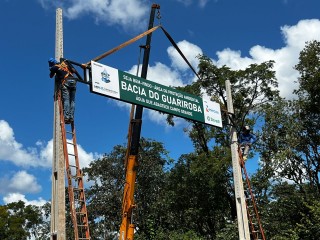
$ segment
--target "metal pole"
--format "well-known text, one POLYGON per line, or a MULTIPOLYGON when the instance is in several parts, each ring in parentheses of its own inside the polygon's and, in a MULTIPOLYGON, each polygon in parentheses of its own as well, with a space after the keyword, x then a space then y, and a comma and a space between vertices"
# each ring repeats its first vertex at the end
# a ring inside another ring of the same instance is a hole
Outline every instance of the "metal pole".
MULTIPOLYGON (((136 170, 138 163, 137 163, 140 138, 142 119, 143 107, 139 105, 136 105, 135 118, 131 119, 134 113, 134 106, 131 112, 130 121, 132 124, 132 135, 131 132, 131 123, 129 127, 128 138, 128 147, 130 147, 129 152, 126 157, 126 180, 124 190, 123 202, 122 207, 122 220, 120 228, 119 240, 133 240, 134 238, 135 227, 133 219, 133 211, 135 207, 134 199, 134 195, 136 176, 137 171, 136 170)), ((149 59, 151 38, 151 33, 147 35, 146 44, 144 50, 144 54, 142 70, 141 77, 146 79, 149 59)), ((151 11, 149 25, 150 30, 153 26, 154 18, 155 14, 155 10, 159 8, 159 5, 153 4, 151 11)))
MULTIPOLYGON (((134 124, 132 138, 131 146, 130 155, 137 155, 138 153, 141 129, 141 122, 143 110, 143 107, 139 105, 136 106, 135 116, 135 120, 136 120, 134 124)), ((150 48, 152 33, 151 33, 147 35, 146 44, 144 49, 144 53, 143 62, 141 73, 141 78, 142 78, 146 79, 147 75, 148 66, 150 53, 150 48)), ((153 28, 155 13, 156 9, 160 9, 160 6, 156 4, 153 4, 151 9, 152 9, 150 16, 148 29, 149 29, 153 28)))
MULTIPOLYGON (((232 125, 230 130, 231 146, 233 173, 235 191, 237 218, 239 234, 239 240, 250 240, 249 226, 244 193, 243 183, 238 153, 238 142, 236 128, 232 125)), ((234 113, 232 96, 231 91, 231 85, 229 80, 226 80, 225 83, 226 87, 227 103, 228 112, 232 114, 234 113)))
MULTIPOLYGON (((51 219, 51 229, 50 231, 52 240, 66 240, 65 222, 66 220, 65 211, 65 161, 63 151, 62 137, 61 133, 60 116, 60 108, 57 95, 59 87, 55 80, 54 87, 54 104, 53 147, 52 179, 51 219)), ((55 57, 58 62, 63 56, 63 36, 62 13, 62 9, 58 8, 56 11, 56 24, 55 47, 55 57)))

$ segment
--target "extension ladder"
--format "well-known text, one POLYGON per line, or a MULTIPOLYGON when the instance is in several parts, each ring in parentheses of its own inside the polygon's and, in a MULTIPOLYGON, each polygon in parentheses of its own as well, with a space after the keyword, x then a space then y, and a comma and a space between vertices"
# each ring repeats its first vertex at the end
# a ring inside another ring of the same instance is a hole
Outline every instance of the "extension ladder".
POLYGON ((82 171, 79 164, 79 160, 77 147, 75 126, 73 121, 69 124, 65 124, 64 117, 62 99, 60 90, 58 94, 58 99, 60 111, 60 121, 62 136, 63 148, 65 160, 67 177, 68 186, 68 190, 70 209, 71 217, 74 229, 74 240, 91 240, 90 236, 88 218, 86 204, 82 171))
POLYGON ((249 223, 251 235, 251 239, 256 240, 266 240, 261 222, 261 221, 258 210, 253 191, 251 187, 250 180, 245 167, 245 163, 242 156, 242 152, 240 147, 238 151, 239 155, 239 160, 242 171, 242 175, 245 180, 246 184, 244 187, 244 191, 246 199, 246 206, 249 223))

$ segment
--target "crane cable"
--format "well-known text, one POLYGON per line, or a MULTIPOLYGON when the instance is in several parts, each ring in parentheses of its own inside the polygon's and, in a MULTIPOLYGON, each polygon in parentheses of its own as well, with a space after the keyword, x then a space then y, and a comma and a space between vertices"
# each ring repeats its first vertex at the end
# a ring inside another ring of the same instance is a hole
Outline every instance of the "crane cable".
MULTIPOLYGON (((201 80, 200 76, 198 74, 184 55, 168 32, 160 25, 158 25, 133 38, 126 42, 121 44, 118 46, 108 51, 93 59, 92 61, 96 61, 100 60, 105 57, 123 48, 136 41, 149 34, 150 34, 159 28, 161 28, 164 33, 168 39, 178 52, 190 68, 198 78, 200 80, 201 80)), ((85 68, 92 63, 91 62, 91 61, 81 65, 85 68)), ((160 18, 160 14, 158 14, 160 18)))
POLYGON ((198 74, 187 59, 179 48, 178 46, 168 32, 161 26, 160 27, 168 39, 178 52, 188 65, 190 68, 195 74, 198 78, 200 80, 201 80, 200 76, 198 74))

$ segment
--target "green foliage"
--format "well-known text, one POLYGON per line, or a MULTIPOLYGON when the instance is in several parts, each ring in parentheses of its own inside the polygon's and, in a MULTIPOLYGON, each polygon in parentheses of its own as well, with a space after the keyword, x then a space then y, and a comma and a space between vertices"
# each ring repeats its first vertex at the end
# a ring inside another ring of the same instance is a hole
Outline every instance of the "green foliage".
MULTIPOLYGON (((234 203, 232 196, 232 188, 229 184, 230 172, 227 171, 230 163, 225 160, 226 152, 216 148, 209 155, 205 154, 193 154, 183 155, 174 167, 166 171, 166 164, 170 163, 170 159, 162 157, 168 154, 160 143, 153 141, 142 139, 140 145, 139 162, 135 195, 135 200, 137 207, 133 214, 137 231, 136 239, 200 239, 200 235, 213 240, 216 232, 225 225, 226 217, 225 209, 231 214, 234 203), (168 238, 160 238, 164 235, 168 238)), ((99 236, 108 234, 112 239, 110 233, 117 233, 120 225, 121 199, 122 193, 124 173, 122 159, 125 153, 125 148, 116 145, 112 153, 92 163, 85 171, 88 175, 89 179, 95 182, 87 192, 89 215, 93 219, 91 224, 95 230, 93 236, 99 236), (105 231, 99 230, 102 223, 105 231), (112 201, 116 197, 116 201, 112 201)))
POLYGON ((320 166, 320 121, 319 123, 320 115, 318 99, 320 94, 318 80, 319 80, 320 46, 319 42, 314 41, 309 43, 300 54, 300 62, 296 65, 296 69, 300 72, 299 88, 294 92, 298 94, 298 99, 289 101, 280 99, 272 105, 266 105, 261 109, 263 113, 265 122, 262 131, 260 150, 265 166, 263 167, 275 173, 273 177, 281 179, 283 178, 294 182, 303 188, 307 185, 303 184, 307 181, 320 195, 320 184, 319 180, 320 166))
MULTIPOLYGON (((231 89, 235 114, 232 120, 232 122, 239 132, 243 125, 250 123, 249 119, 252 119, 255 123, 255 115, 262 106, 272 102, 279 97, 279 91, 275 89, 279 86, 275 77, 275 72, 272 71, 273 65, 273 61, 270 61, 259 64, 252 64, 244 70, 234 71, 225 66, 220 68, 216 67, 208 57, 204 56, 199 56, 199 74, 202 79, 195 84, 200 85, 213 100, 219 102, 220 102, 222 110, 227 110, 227 100, 225 88, 225 81, 230 80, 232 86, 231 89)), ((227 118, 224 122, 228 122, 227 118)))
POLYGON ((135 235, 135 240, 144 240, 148 239, 157 240, 203 240, 206 238, 203 238, 197 235, 198 234, 190 230, 185 232, 181 231, 169 231, 161 229, 158 229, 156 234, 151 238, 146 237, 144 234, 139 234, 139 233, 135 235))
MULTIPOLYGON (((156 151, 165 151, 159 143, 153 142, 152 144, 142 139, 138 170, 135 197, 138 207, 134 214, 135 222, 137 231, 135 235, 140 239, 159 239, 163 236, 168 237, 163 239, 184 239, 182 233, 190 232, 195 236, 187 235, 186 239, 195 239, 200 236, 206 239, 236 239, 239 234, 233 234, 236 218, 236 214, 231 164, 229 128, 226 124, 224 128, 215 128, 202 124, 193 122, 185 130, 194 144, 195 152, 182 155, 176 163, 168 170, 164 169, 165 163, 156 151), (153 144, 157 145, 157 148, 148 148, 153 144)), ((204 56, 200 56, 199 73, 202 79, 190 85, 177 89, 201 96, 203 90, 215 101, 220 102, 223 110, 227 110, 227 102, 225 88, 225 80, 229 79, 232 84, 232 93, 234 100, 235 115, 230 119, 227 113, 224 117, 224 122, 234 124, 238 130, 245 124, 254 125, 261 114, 262 107, 272 103, 279 98, 276 79, 272 70, 273 62, 271 61, 260 64, 253 64, 244 70, 234 71, 225 66, 219 68, 215 66, 210 59, 204 56)), ((90 165, 86 171, 90 179, 95 182, 89 191, 89 210, 95 219, 100 218, 108 220, 105 226, 111 232, 116 232, 119 225, 121 200, 124 182, 124 171, 122 163, 125 153, 125 147, 116 146, 112 153, 90 165)), ((173 125, 173 116, 169 116, 167 121, 173 125)), ((261 192, 265 185, 260 188, 261 192)))
MULTIPOLYGON (((113 151, 102 158, 91 163, 89 167, 83 171, 88 175, 88 179, 94 182, 86 194, 88 202, 88 210, 92 228, 97 227, 97 232, 93 233, 99 235, 112 235, 118 232, 121 220, 121 208, 122 204, 123 190, 125 183, 125 167, 124 162, 126 151, 126 147, 118 145, 114 147, 113 151)), ((135 216, 134 218, 137 229, 147 235, 152 235, 153 230, 152 223, 157 222, 161 212, 162 201, 161 200, 163 185, 166 178, 165 170, 171 160, 167 155, 166 151, 161 143, 142 138, 140 141, 140 147, 138 159, 137 178, 135 189, 135 200, 137 207, 134 212, 135 216)))
MULTIPOLYGON (((224 128, 216 128, 191 121, 185 130, 194 146, 193 152, 183 154, 176 162, 172 161, 162 143, 148 139, 141 138, 138 160, 135 196, 136 207, 133 213, 136 240, 238 240, 237 220, 231 162, 229 124, 234 124, 238 131, 245 124, 259 128, 259 141, 254 149, 259 155, 260 163, 258 171, 250 176, 252 186, 266 238, 272 240, 298 240, 302 239, 315 240, 320 239, 320 148, 320 110, 319 105, 320 83, 320 43, 316 41, 308 42, 304 50, 300 53, 299 62, 295 67, 300 73, 299 88, 295 91, 298 99, 288 100, 279 97, 272 61, 251 65, 243 70, 232 70, 225 66, 218 68, 207 56, 200 56, 199 73, 202 79, 179 89, 200 96, 205 92, 211 99, 220 103, 223 111, 227 110, 225 83, 226 78, 231 82, 235 114, 231 116, 227 114, 223 115, 224 128)), ((125 182, 125 166, 126 146, 116 145, 112 151, 92 163, 84 171, 92 184, 86 191, 90 224, 91 239, 116 239, 120 226, 122 201, 125 182)), ((0 240, 26 239, 32 235, 37 239, 49 240, 49 223, 50 209, 50 203, 40 208, 19 202, 0 206, 0 240)), ((72 239, 73 230, 69 216, 67 216, 67 238, 72 239)), ((168 122, 173 125, 174 116, 168 116, 168 122)))
POLYGON ((195 231, 208 238, 214 238, 217 230, 225 224, 225 220, 226 212, 230 212, 233 201, 229 194, 228 178, 230 177, 227 170, 229 164, 218 158, 224 154, 217 149, 215 155, 209 157, 205 154, 199 156, 195 154, 188 154, 181 156, 174 168, 170 172, 166 189, 166 197, 168 198, 166 202, 166 212, 170 212, 167 221, 167 226, 174 230, 195 231))
MULTIPOLYGON (((320 143, 319 106, 319 89, 320 45, 318 41, 308 42, 305 48, 300 54, 299 62, 296 67, 300 74, 299 80, 299 88, 293 92, 299 97, 293 100, 278 99, 271 104, 264 105, 260 110, 264 120, 258 149, 261 157, 261 167, 256 175, 257 179, 261 179, 264 186, 264 194, 258 199, 263 199, 261 210, 267 235, 269 239, 319 239, 319 232, 317 227, 319 206, 320 187, 319 180, 320 167, 319 150, 320 143)), ((255 181, 255 185, 259 187, 261 184, 255 181)))
POLYGON ((319 91, 320 91, 319 81, 320 77, 320 42, 315 40, 310 42, 307 42, 305 47, 300 53, 299 59, 299 63, 294 67, 298 70, 300 74, 300 78, 298 79, 299 83, 299 88, 295 91, 299 96, 301 98, 308 100, 309 104, 310 104, 317 108, 312 111, 319 111, 320 97, 319 91))
MULTIPOLYGON (((201 79, 188 86, 179 88, 180 90, 201 96, 204 91, 214 101, 219 102, 223 113, 223 128, 216 128, 193 122, 189 127, 185 129, 191 139, 198 154, 204 152, 208 154, 210 149, 208 145, 212 143, 216 146, 230 147, 229 127, 231 123, 237 129, 238 135, 244 125, 254 126, 258 122, 263 121, 263 114, 261 111, 264 107, 273 104, 279 99, 279 92, 277 89, 278 84, 275 78, 275 72, 272 70, 274 61, 270 61, 259 64, 252 64, 247 68, 243 70, 232 70, 226 66, 219 68, 213 64, 212 60, 206 56, 199 56, 199 74, 201 79), (234 115, 227 114, 226 80, 230 80, 234 109, 234 115)), ((168 121, 173 122, 173 117, 169 115, 168 121)))
POLYGON ((299 83, 299 88, 296 92, 298 95, 298 100, 294 102, 294 109, 299 122, 301 131, 298 136, 299 144, 297 148, 303 159, 304 167, 311 185, 317 188, 318 193, 320 194, 320 183, 319 179, 320 167, 320 120, 320 87, 319 83, 320 75, 320 42, 316 41, 312 41, 307 43, 306 47, 301 51, 299 59, 300 60, 296 67, 300 74, 299 83))
POLYGON ((265 206, 265 210, 263 216, 263 222, 267 233, 268 239, 307 239, 314 240, 319 239, 318 223, 320 219, 319 210, 320 212, 319 202, 311 188, 305 187, 305 191, 295 185, 295 184, 282 183, 274 184, 269 196, 272 200, 265 206))
POLYGON ((230 222, 226 223, 225 227, 220 229, 217 234, 217 235, 216 239, 223 240, 238 240, 239 238, 237 222, 236 221, 234 222, 230 222))
MULTIPOLYGON (((191 121, 185 130, 194 146, 194 151, 183 155, 173 163, 162 143, 142 138, 139 149, 135 195, 136 208, 133 213, 136 240, 234 240, 238 239, 237 219, 231 163, 230 142, 229 130, 232 123, 238 131, 246 124, 259 129, 259 140, 254 149, 260 158, 259 170, 250 176, 252 186, 266 238, 274 240, 319 239, 320 205, 320 188, 319 175, 320 167, 319 84, 320 44, 315 41, 309 43, 301 53, 296 69, 300 72, 299 87, 295 92, 299 99, 290 100, 280 99, 272 61, 251 65, 243 70, 232 70, 226 66, 218 67, 207 56, 200 56, 199 71, 201 79, 192 84, 178 89, 200 96, 205 93, 214 101, 219 102, 224 113, 223 117, 224 128, 216 128, 191 121), (227 104, 225 80, 230 79, 235 115, 227 114, 227 104)), ((123 192, 125 184, 125 166, 126 146, 116 145, 110 153, 93 162, 83 171, 93 183, 86 192, 92 239, 116 239, 120 227, 123 192)), ((0 221, 0 230, 5 231, 7 225, 5 221, 0 221)), ((8 212, 0 208, 0 214, 6 220, 8 212)), ((168 116, 168 122, 174 126, 174 116, 168 116)))
POLYGON ((43 223, 41 211, 38 207, 30 205, 25 206, 25 203, 21 201, 17 202, 14 202, 0 207, 0 240, 17 240, 26 239, 32 235, 39 239, 40 239, 41 235, 41 224, 43 223))
POLYGON ((306 210, 305 212, 301 213, 302 217, 300 222, 296 224, 296 231, 301 239, 305 239, 314 240, 320 239, 320 230, 319 232, 320 226, 320 203, 318 199, 316 199, 308 203, 304 203, 304 206, 306 210))

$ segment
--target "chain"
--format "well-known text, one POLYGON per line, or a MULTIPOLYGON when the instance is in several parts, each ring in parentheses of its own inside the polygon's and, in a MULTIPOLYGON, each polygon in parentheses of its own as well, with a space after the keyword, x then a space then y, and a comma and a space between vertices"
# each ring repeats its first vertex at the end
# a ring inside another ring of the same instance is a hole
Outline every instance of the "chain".
POLYGON ((159 21, 159 25, 161 25, 161 14, 159 8, 157 11, 157 18, 159 21))

